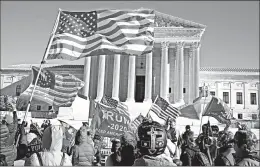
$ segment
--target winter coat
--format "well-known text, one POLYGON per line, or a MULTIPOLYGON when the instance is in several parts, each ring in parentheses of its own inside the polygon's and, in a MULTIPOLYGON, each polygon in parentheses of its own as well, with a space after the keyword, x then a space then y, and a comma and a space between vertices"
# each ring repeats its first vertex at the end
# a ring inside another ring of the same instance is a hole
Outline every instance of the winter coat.
POLYGON ((255 153, 249 153, 248 155, 243 158, 239 159, 236 160, 236 162, 235 166, 260 166, 260 157, 255 153))
MULTIPOLYGON (((61 166, 62 159, 63 159, 63 164, 62 166, 72 166, 71 162, 71 158, 65 153, 64 153, 61 152, 63 139, 63 132, 61 126, 51 126, 47 128, 46 129, 43 134, 42 141, 43 151, 38 153, 40 154, 39 155, 42 160, 42 165, 45 166, 61 166), (64 155, 64 160, 63 158, 64 155)), ((31 165, 32 166, 41 166, 40 160, 39 159, 36 153, 35 153, 31 155, 30 162, 27 163, 31 165)))
POLYGON ((77 138, 76 140, 79 142, 78 144, 73 146, 72 149, 72 162, 73 166, 92 166, 93 164, 95 152, 94 144, 92 138, 87 133, 87 128, 84 126, 82 126, 78 132, 77 138))
POLYGON ((225 147, 219 149, 219 153, 214 162, 214 165, 217 166, 234 166, 235 164, 235 160, 233 155, 234 151, 234 149, 232 147, 224 148, 225 147))
POLYGON ((107 157, 105 164, 105 166, 120 166, 121 160, 121 155, 115 155, 119 153, 113 153, 107 157))
POLYGON ((5 124, 0 124, 0 154, 1 154, 5 155, 8 166, 13 166, 15 160, 17 155, 17 151, 15 145, 15 136, 17 129, 18 124, 16 112, 14 112, 13 115, 13 123, 9 124, 3 123, 5 124))
POLYGON ((173 163, 172 159, 164 154, 160 154, 162 155, 159 155, 155 157, 150 156, 146 155, 145 155, 138 159, 136 159, 133 166, 177 166, 177 165, 173 163))

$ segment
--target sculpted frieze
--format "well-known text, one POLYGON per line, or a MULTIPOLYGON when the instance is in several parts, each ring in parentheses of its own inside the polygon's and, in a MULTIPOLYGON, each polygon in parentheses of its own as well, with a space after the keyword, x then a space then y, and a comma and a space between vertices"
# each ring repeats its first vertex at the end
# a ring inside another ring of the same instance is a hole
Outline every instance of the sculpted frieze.
POLYGON ((170 31, 166 30, 164 31, 158 30, 156 31, 155 29, 154 37, 159 38, 175 37, 179 38, 190 37, 201 37, 202 33, 203 33, 202 30, 185 30, 177 29, 179 30, 175 29, 177 30, 168 30, 170 31))
POLYGON ((177 27, 194 28, 206 28, 206 26, 201 24, 196 23, 186 20, 172 16, 167 14, 161 13, 156 11, 155 14, 155 27, 177 27))

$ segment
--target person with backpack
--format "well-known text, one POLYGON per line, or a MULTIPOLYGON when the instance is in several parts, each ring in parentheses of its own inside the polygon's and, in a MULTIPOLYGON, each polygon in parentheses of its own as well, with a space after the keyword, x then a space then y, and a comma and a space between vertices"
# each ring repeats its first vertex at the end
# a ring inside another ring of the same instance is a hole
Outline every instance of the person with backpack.
POLYGON ((106 160, 105 165, 106 166, 120 166, 121 158, 121 143, 119 139, 113 139, 111 140, 112 144, 111 150, 112 154, 109 155, 106 160))
POLYGON ((220 131, 217 140, 217 144, 219 149, 218 150, 218 154, 215 160, 214 161, 214 165, 217 166, 234 166, 235 164, 235 160, 233 154, 235 152, 233 144, 233 136, 234 136, 232 132, 223 130, 225 131, 220 131))
POLYGON ((44 149, 40 152, 36 152, 31 155, 30 162, 27 162, 32 166, 72 166, 71 159, 67 154, 61 151, 63 142, 63 130, 61 126, 59 125, 53 125, 46 128, 43 134, 42 141, 42 149, 44 149))
POLYGON ((133 166, 178 166, 173 162, 172 158, 164 154, 167 144, 167 135, 165 127, 163 126, 159 123, 155 121, 145 121, 147 122, 143 122, 139 125, 137 135, 138 133, 137 142, 137 149, 141 156, 135 160, 133 166))
POLYGON ((236 162, 236 166, 260 166, 260 158, 255 151, 257 142, 255 138, 253 133, 250 131, 242 130, 238 130, 240 131, 237 131, 234 137, 234 145, 236 162))
POLYGON ((77 132, 76 135, 75 140, 75 144, 72 148, 72 165, 75 166, 92 166, 93 164, 95 152, 94 144, 93 139, 93 135, 91 129, 83 125, 77 132))
POLYGON ((186 133, 183 136, 182 152, 180 158, 180 159, 182 162, 182 166, 211 166, 211 164, 207 156, 202 152, 201 152, 199 148, 195 146, 194 141, 194 132, 190 131, 186 133))

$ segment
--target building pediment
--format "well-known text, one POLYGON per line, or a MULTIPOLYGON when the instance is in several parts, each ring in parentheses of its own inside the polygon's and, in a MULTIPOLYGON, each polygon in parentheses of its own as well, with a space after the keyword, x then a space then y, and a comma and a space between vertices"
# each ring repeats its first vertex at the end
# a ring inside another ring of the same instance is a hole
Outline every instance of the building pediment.
POLYGON ((176 17, 166 14, 155 11, 155 27, 170 27, 187 28, 196 28, 205 29, 206 27, 207 26, 197 23, 187 20, 176 17))

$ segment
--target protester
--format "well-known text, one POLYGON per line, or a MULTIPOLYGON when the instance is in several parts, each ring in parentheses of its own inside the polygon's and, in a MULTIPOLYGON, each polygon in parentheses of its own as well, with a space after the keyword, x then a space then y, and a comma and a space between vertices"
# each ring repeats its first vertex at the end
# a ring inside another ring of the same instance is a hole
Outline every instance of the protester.
POLYGON ((66 153, 61 152, 63 139, 63 132, 61 126, 51 126, 45 129, 44 134, 43 132, 42 143, 43 151, 32 154, 31 161, 29 164, 31 164, 31 166, 72 166, 71 159, 66 153))
POLYGON ((204 153, 200 151, 199 147, 196 147, 194 143, 194 132, 190 131, 189 131, 183 135, 183 139, 182 152, 180 158, 180 159, 182 162, 182 166, 211 166, 210 162, 208 158, 204 153))
POLYGON ((101 166, 101 151, 102 141, 100 136, 99 135, 95 135, 93 141, 94 139, 94 144, 95 152, 94 159, 95 157, 93 164, 95 166, 101 166))
POLYGON ((167 144, 167 136, 165 128, 160 124, 158 122, 152 121, 147 121, 149 122, 144 122, 139 125, 138 130, 138 135, 137 146, 139 153, 140 151, 141 157, 137 159, 136 159, 133 166, 175 166, 177 165, 173 163, 172 158, 164 154, 165 149, 167 144))
POLYGON ((254 138, 254 134, 249 131, 244 130, 240 130, 238 131, 237 131, 234 137, 234 141, 235 143, 234 145, 236 162, 236 166, 259 166, 260 164, 260 159, 256 152, 254 152, 256 148, 255 149, 257 141, 254 138))
POLYGON ((217 143, 219 148, 218 151, 218 155, 214 161, 214 165, 217 166, 234 166, 235 164, 235 160, 233 154, 235 152, 233 144, 233 140, 232 142, 234 136, 232 132, 223 130, 225 131, 220 131, 218 136, 217 143))
POLYGON ((105 164, 105 166, 120 166, 121 158, 121 144, 120 140, 116 139, 112 139, 112 146, 111 150, 112 154, 107 157, 105 164))
POLYGON ((131 166, 133 165, 135 160, 135 156, 136 142, 136 138, 134 134, 130 132, 126 132, 121 136, 120 140, 121 144, 121 159, 120 166, 131 166))
POLYGON ((75 141, 75 145, 72 148, 72 165, 75 166, 92 166, 94 160, 95 150, 93 141, 92 136, 93 135, 90 129, 85 126, 82 126, 78 131, 76 135, 75 141))
POLYGON ((15 145, 15 137, 17 130, 18 124, 16 111, 13 111, 13 116, 9 115, 5 115, 5 116, 0 124, 0 154, 5 155, 5 159, 8 165, 9 166, 13 166, 17 155, 17 151, 15 145))
POLYGON ((195 141, 197 146, 199 146, 200 151, 205 154, 208 158, 209 161, 212 166, 213 164, 213 162, 210 151, 210 147, 213 143, 211 138, 209 137, 212 136, 212 133, 209 121, 208 122, 208 123, 203 125, 202 128, 202 132, 195 141))

